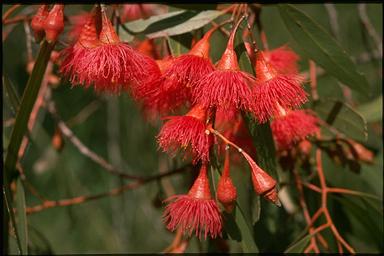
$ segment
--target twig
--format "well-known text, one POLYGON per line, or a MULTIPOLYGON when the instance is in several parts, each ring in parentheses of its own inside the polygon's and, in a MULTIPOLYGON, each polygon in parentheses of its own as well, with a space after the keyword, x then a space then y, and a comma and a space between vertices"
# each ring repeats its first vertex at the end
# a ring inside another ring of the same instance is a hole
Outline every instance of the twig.
POLYGON ((216 22, 212 21, 211 20, 211 24, 214 26, 218 26, 218 29, 224 34, 228 37, 230 36, 230 32, 222 26, 219 26, 216 22))
MULTIPOLYGON (((297 170, 297 168, 296 167, 293 171, 294 177, 295 175, 296 186, 299 193, 299 200, 301 207, 302 208, 304 217, 307 223, 307 225, 309 225, 311 221, 311 219, 307 205, 305 201, 303 190, 303 188, 301 180, 297 170)), ((319 253, 320 252, 316 242, 316 240, 314 236, 312 236, 310 240, 310 243, 309 247, 314 250, 315 253, 319 253)), ((309 227, 308 230, 309 234, 312 235, 314 230, 315 229, 311 226, 307 226, 309 227)))
MULTIPOLYGON (((335 238, 347 249, 349 253, 355 253, 354 249, 342 238, 334 224, 330 215, 329 211, 327 207, 327 192, 328 187, 327 187, 325 178, 322 165, 322 155, 321 157, 322 152, 321 149, 317 148, 316 150, 316 154, 317 170, 319 178, 322 191, 321 196, 321 200, 322 202, 321 207, 326 218, 327 222, 327 224, 330 224, 330 227, 333 233, 335 238)), ((319 131, 317 135, 318 139, 320 139, 321 135, 319 131)))
POLYGON ((304 182, 302 182, 303 185, 308 188, 316 192, 321 193, 321 189, 318 187, 312 184, 304 182))
POLYGON ((161 179, 168 176, 189 170, 190 170, 192 166, 190 164, 168 172, 159 174, 139 180, 111 190, 106 192, 93 195, 85 196, 80 196, 72 198, 53 201, 46 201, 42 204, 33 206, 31 207, 27 207, 26 210, 27 214, 35 213, 47 209, 55 207, 60 207, 79 204, 109 196, 116 196, 126 191, 134 189, 139 187, 144 184, 157 180, 161 179))
POLYGON ((3 20, 3 25, 6 25, 13 24, 25 21, 28 21, 32 18, 26 15, 19 15, 21 16, 16 16, 16 17, 5 20, 3 20))
POLYGON ((8 18, 15 10, 21 6, 21 4, 16 4, 14 5, 7 10, 3 15, 2 22, 4 23, 8 18))
POLYGON ((100 101, 96 100, 94 100, 77 113, 75 116, 66 121, 68 127, 72 127, 78 124, 80 124, 84 122, 87 118, 99 108, 101 104, 100 101))
POLYGON ((125 178, 130 179, 141 180, 144 178, 137 176, 128 174, 124 172, 119 170, 103 158, 84 145, 74 134, 70 128, 66 125, 64 121, 62 121, 57 112, 54 102, 48 99, 46 106, 47 109, 52 115, 57 122, 58 127, 62 133, 81 153, 86 156, 99 165, 106 171, 114 175, 125 178))
POLYGON ((318 101, 319 99, 319 97, 317 89, 317 79, 316 64, 313 60, 309 60, 310 76, 311 94, 313 101, 318 101))
POLYGON ((20 178, 28 190, 37 198, 43 202, 47 200, 45 197, 40 194, 34 186, 30 183, 26 177, 24 170, 19 162, 18 164, 17 162, 17 170, 18 170, 20 174, 20 178))

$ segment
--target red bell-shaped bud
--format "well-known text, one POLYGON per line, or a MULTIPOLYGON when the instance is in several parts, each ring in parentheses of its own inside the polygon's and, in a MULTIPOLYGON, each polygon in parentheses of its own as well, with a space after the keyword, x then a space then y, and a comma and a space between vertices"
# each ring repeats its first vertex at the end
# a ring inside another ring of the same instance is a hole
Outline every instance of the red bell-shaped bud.
POLYGON ((260 83, 268 81, 272 79, 277 75, 277 71, 267 62, 262 51, 258 51, 256 54, 256 64, 255 62, 256 78, 257 82, 261 82, 260 83))
POLYGON ((222 56, 217 65, 217 69, 222 70, 231 70, 235 71, 239 70, 239 65, 237 60, 237 56, 234 50, 234 41, 235 35, 240 24, 244 18, 244 15, 238 22, 231 32, 227 45, 226 49, 222 56))
POLYGON ((193 185, 190 190, 189 189, 188 195, 193 198, 198 199, 210 200, 211 199, 211 195, 208 177, 207 174, 207 169, 206 165, 203 165, 200 170, 200 172, 193 185))
POLYGON ((37 42, 39 42, 43 39, 44 35, 44 25, 49 12, 48 11, 48 6, 46 5, 41 5, 38 10, 36 14, 34 16, 31 21, 31 27, 34 32, 34 35, 37 42))
POLYGON ((102 43, 109 44, 118 43, 121 41, 120 40, 114 29, 112 24, 107 16, 107 15, 104 9, 101 10, 102 18, 102 26, 100 34, 100 40, 102 43))
POLYGON ((217 30, 218 26, 216 26, 212 28, 207 32, 205 34, 192 48, 189 52, 188 54, 197 56, 205 58, 209 58, 209 55, 210 45, 209 41, 213 33, 217 30))
POLYGON ((99 45, 100 43, 99 39, 98 39, 97 18, 97 9, 95 9, 91 15, 87 17, 87 20, 84 25, 80 33, 77 43, 86 48, 93 48, 99 45))
POLYGON ((60 4, 56 4, 49 13, 44 25, 44 29, 46 34, 46 38, 48 42, 55 42, 57 39, 59 35, 64 29, 64 12, 63 14, 64 5, 60 4))
POLYGON ((243 151, 241 152, 251 166, 251 170, 252 182, 254 189, 257 194, 261 195, 268 200, 272 202, 278 206, 281 206, 281 204, 278 197, 276 189, 276 182, 270 175, 260 168, 248 154, 243 151))
POLYGON ((219 201, 224 207, 225 211, 229 213, 233 211, 237 197, 237 192, 236 188, 233 184, 232 180, 230 176, 229 156, 229 152, 227 149, 225 160, 223 172, 221 177, 218 183, 217 192, 217 198, 219 201))

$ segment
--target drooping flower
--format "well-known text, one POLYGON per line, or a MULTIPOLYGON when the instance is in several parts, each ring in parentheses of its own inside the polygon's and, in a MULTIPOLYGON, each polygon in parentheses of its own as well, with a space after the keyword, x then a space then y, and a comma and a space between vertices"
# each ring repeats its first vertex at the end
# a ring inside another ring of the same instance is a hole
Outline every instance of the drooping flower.
POLYGON ((224 165, 222 174, 219 180, 217 188, 217 198, 219 202, 223 205, 225 209, 228 213, 232 212, 233 208, 234 208, 237 197, 237 192, 236 188, 233 184, 232 180, 230 176, 229 155, 229 150, 227 150, 226 153, 224 165))
POLYGON ((270 62, 271 64, 278 72, 286 74, 296 74, 298 73, 298 69, 297 62, 299 60, 299 56, 287 46, 285 45, 278 48, 274 49, 270 51, 264 51, 264 56, 267 62, 270 62))
POLYGON ((242 19, 241 19, 231 33, 226 49, 217 65, 216 70, 203 77, 196 86, 193 91, 195 102, 202 105, 207 108, 213 107, 227 111, 233 109, 237 109, 250 110, 251 94, 250 84, 252 81, 252 77, 247 73, 240 71, 233 45, 234 45, 234 36, 242 19))
POLYGON ((212 136, 205 134, 206 126, 205 122, 206 120, 206 109, 196 104, 185 116, 170 116, 165 118, 168 120, 163 126, 157 138, 159 145, 164 151, 174 155, 180 149, 189 149, 189 151, 193 156, 193 162, 195 163, 199 160, 205 162, 209 162, 209 148, 212 142, 212 136))
POLYGON ((157 70, 153 67, 152 70, 148 70, 149 75, 135 87, 132 88, 133 95, 135 99, 141 102, 143 107, 144 113, 150 120, 160 115, 160 116, 169 115, 175 104, 175 101, 180 101, 175 105, 182 105, 184 102, 180 100, 176 96, 169 92, 165 92, 161 86, 162 76, 173 60, 172 56, 159 60, 155 60, 158 67, 157 70))
POLYGON ((82 84, 86 87, 88 87, 93 83, 93 79, 90 74, 89 70, 89 66, 87 61, 87 57, 90 51, 95 48, 99 46, 101 43, 98 38, 98 34, 96 22, 96 12, 94 11, 87 19, 86 23, 83 27, 78 39, 74 45, 72 45, 60 52, 61 60, 60 71, 64 76, 68 77, 72 85, 82 84))
POLYGON ((285 150, 290 148, 300 141, 304 140, 307 136, 315 134, 319 130, 318 121, 317 117, 310 114, 303 110, 293 110, 295 111, 281 109, 280 114, 272 121, 271 126, 273 134, 279 150, 285 150))
POLYGON ((189 52, 173 59, 173 60, 160 79, 158 88, 162 98, 168 97, 170 100, 168 104, 171 111, 187 103, 192 102, 192 91, 199 80, 213 71, 214 71, 214 67, 209 58, 209 51, 210 47, 209 40, 211 36, 218 27, 214 27, 206 33, 193 47, 189 52))
POLYGON ((202 165, 199 175, 187 195, 176 195, 172 196, 165 201, 169 203, 166 207, 163 216, 169 230, 173 231, 180 227, 183 232, 190 236, 194 232, 197 237, 201 238, 204 233, 204 239, 206 239, 209 234, 213 238, 221 236, 222 226, 222 219, 216 201, 211 198, 211 194, 209 186, 209 182, 207 174, 206 165, 202 165))
POLYGON ((154 63, 147 63, 151 59, 140 53, 127 44, 121 42, 115 31, 104 10, 101 10, 101 28, 100 35, 96 29, 98 25, 96 21, 97 15, 93 15, 93 21, 86 24, 85 29, 87 28, 88 32, 92 32, 91 40, 91 44, 84 45, 82 39, 83 31, 78 41, 70 50, 64 52, 65 59, 63 63, 62 71, 71 77, 72 84, 84 84, 85 87, 89 87, 92 83, 96 91, 107 91, 115 93, 119 93, 123 89, 128 90, 130 85, 139 83, 144 77, 148 76, 148 72, 145 68, 154 63), (74 64, 73 66, 68 64, 74 64))
POLYGON ((253 99, 254 97, 253 112, 261 124, 265 122, 279 111, 279 106, 286 108, 294 108, 298 107, 307 101, 307 94, 304 90, 301 85, 303 81, 299 75, 295 74, 284 74, 280 73, 269 63, 265 60, 264 55, 260 50, 256 55, 256 81, 253 90, 253 99))

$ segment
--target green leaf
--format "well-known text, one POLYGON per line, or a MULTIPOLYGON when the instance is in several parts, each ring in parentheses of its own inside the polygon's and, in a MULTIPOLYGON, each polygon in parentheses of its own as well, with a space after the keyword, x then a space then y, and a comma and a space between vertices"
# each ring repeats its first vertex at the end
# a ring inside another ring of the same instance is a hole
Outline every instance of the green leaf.
POLYGON ((383 106, 383 99, 382 95, 372 101, 358 107, 357 110, 364 118, 367 122, 376 122, 382 120, 382 116, 383 114, 382 110, 383 106))
POLYGON ((198 3, 200 4, 168 4, 168 6, 171 6, 179 9, 192 10, 196 10, 200 11, 205 10, 216 10, 217 6, 217 4, 202 4, 198 3))
POLYGON ((284 252, 285 253, 302 253, 306 247, 310 240, 312 236, 308 234, 301 239, 289 246, 284 252))
POLYGON ((363 74, 357 71, 357 68, 345 51, 339 45, 336 40, 318 24, 304 13, 292 5, 286 4, 278 6, 282 18, 288 30, 295 41, 302 49, 305 54, 316 62, 330 74, 337 78, 341 82, 348 86, 353 90, 365 96, 369 95, 369 86, 368 82, 363 74))
POLYGON ((314 109, 322 119, 326 120, 330 124, 337 129, 342 132, 349 137, 358 140, 365 141, 367 138, 367 127, 366 122, 362 116, 356 112, 349 106, 345 103, 338 100, 329 99, 327 100, 320 100, 314 105, 314 109))
POLYGON ((255 76, 255 72, 252 64, 246 50, 243 39, 242 38, 242 31, 244 30, 239 28, 236 33, 235 38, 235 46, 234 48, 238 58, 239 66, 241 70, 247 72, 252 75, 255 76))
POLYGON ((3 83, 5 87, 6 91, 6 96, 8 97, 11 104, 11 107, 15 114, 16 113, 17 113, 20 103, 20 100, 18 95, 17 92, 9 79, 6 75, 3 75, 3 83))
POLYGON ((225 13, 221 11, 210 10, 206 10, 208 11, 203 11, 194 16, 187 19, 183 22, 171 27, 164 29, 160 31, 148 34, 147 33, 147 37, 151 38, 155 38, 182 34, 201 28, 221 15, 225 13))
POLYGON ((192 37, 191 33, 187 33, 185 34, 173 36, 167 38, 169 47, 172 55, 173 56, 175 57, 188 52, 190 50, 191 40, 192 42, 192 37))
POLYGON ((243 115, 247 124, 249 131, 252 136, 257 153, 257 161, 258 165, 274 177, 277 177, 275 152, 275 148, 271 129, 269 123, 259 124, 257 122, 252 116, 248 114, 249 115, 243 115))
MULTIPOLYGON (((13 229, 16 237, 17 246, 20 254, 24 254, 23 253, 21 242, 19 235, 18 230, 16 223, 16 219, 14 213, 11 198, 11 194, 8 186, 4 185, 6 186, 3 186, 3 198, 4 196, 3 209, 4 216, 3 223, 5 227, 7 227, 3 233, 3 247, 4 245, 3 251, 5 255, 8 253, 8 249, 9 245, 8 243, 9 231, 8 229, 9 219, 10 218, 12 226, 13 229)), ((6 176, 4 173, 4 181, 6 181, 6 176)))
POLYGON ((231 240, 234 240, 241 243, 242 248, 244 253, 255 253, 259 252, 258 248, 253 237, 252 229, 248 221, 247 222, 243 212, 237 203, 236 206, 231 214, 223 212, 224 220, 224 227, 227 233, 231 240))
POLYGON ((196 14, 194 12, 182 11, 175 11, 169 13, 153 16, 147 19, 139 19, 134 21, 128 22, 124 24, 126 28, 130 30, 133 34, 137 34, 141 33, 145 34, 154 32, 177 25, 183 22, 187 19, 191 17, 196 14))
POLYGON ((26 209, 25 194, 24 190, 23 185, 20 179, 18 179, 17 184, 16 199, 16 203, 17 219, 18 223, 17 227, 21 245, 22 250, 24 254, 28 254, 28 241, 27 222, 26 209))
POLYGON ((16 116, 15 124, 13 129, 8 147, 5 163, 5 170, 7 173, 10 182, 15 174, 15 167, 17 159, 18 153, 21 143, 23 137, 27 131, 27 126, 29 118, 31 112, 37 97, 38 93, 50 56, 51 52, 54 48, 54 44, 48 44, 45 40, 42 44, 34 67, 31 76, 30 76, 23 94, 19 110, 16 116))

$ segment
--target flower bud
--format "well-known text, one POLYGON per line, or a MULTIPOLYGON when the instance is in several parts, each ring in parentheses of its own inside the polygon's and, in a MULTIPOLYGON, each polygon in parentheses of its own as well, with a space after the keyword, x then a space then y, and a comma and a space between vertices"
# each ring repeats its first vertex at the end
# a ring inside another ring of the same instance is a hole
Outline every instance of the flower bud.
POLYGON ((38 10, 37 12, 32 19, 31 23, 31 27, 34 32, 34 35, 37 42, 39 42, 43 39, 44 35, 44 27, 45 21, 48 15, 48 6, 46 5, 41 5, 38 10))
POLYGON ((217 198, 219 201, 224 207, 226 212, 230 213, 233 209, 234 208, 237 197, 237 191, 235 186, 234 186, 229 174, 229 153, 227 149, 226 154, 226 156, 224 165, 224 169, 221 177, 218 183, 217 192, 217 198))
POLYGON ((60 4, 56 4, 49 13, 47 18, 44 24, 44 29, 46 34, 46 38, 48 42, 55 42, 57 39, 60 33, 63 31, 64 27, 64 12, 63 14, 64 5, 60 4))
POLYGON ((64 147, 64 143, 63 136, 60 130, 61 129, 56 128, 54 135, 53 135, 51 143, 52 143, 53 148, 59 152, 62 151, 63 147, 64 147))
POLYGON ((350 143, 357 154, 358 161, 359 160, 363 162, 372 164, 373 162, 374 155, 373 152, 364 147, 362 144, 357 143, 357 142, 350 139, 348 139, 349 144, 350 143))
POLYGON ((250 164, 252 171, 251 170, 252 182, 253 186, 256 193, 263 196, 268 200, 272 202, 278 206, 281 206, 281 204, 278 197, 276 189, 276 182, 270 175, 260 168, 248 154, 243 151, 241 152, 248 162, 250 164))

